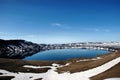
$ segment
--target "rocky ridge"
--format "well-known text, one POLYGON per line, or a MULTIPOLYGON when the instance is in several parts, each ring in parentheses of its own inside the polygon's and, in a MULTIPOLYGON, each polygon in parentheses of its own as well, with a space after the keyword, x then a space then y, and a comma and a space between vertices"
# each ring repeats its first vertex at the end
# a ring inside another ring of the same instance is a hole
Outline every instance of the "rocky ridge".
POLYGON ((1 38, 0 43, 0 57, 3 58, 22 58, 26 56, 34 54, 40 51, 41 49, 39 45, 35 43, 30 42, 23 40, 2 40, 1 38))

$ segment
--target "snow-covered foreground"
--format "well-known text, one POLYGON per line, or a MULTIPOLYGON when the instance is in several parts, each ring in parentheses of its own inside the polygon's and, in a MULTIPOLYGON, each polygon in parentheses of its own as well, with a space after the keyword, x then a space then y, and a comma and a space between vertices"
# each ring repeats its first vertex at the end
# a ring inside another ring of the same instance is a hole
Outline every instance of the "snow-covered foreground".
MULTIPOLYGON (((16 77, 11 80, 33 80, 38 78, 42 78, 42 80, 90 80, 89 78, 93 76, 97 75, 109 69, 114 66, 120 62, 120 57, 117 58, 113 60, 98 67, 88 70, 80 72, 73 73, 71 74, 68 72, 60 74, 59 74, 56 72, 55 71, 58 66, 59 68, 59 65, 55 64, 54 64, 51 66, 47 66, 48 67, 52 68, 45 73, 37 73, 39 74, 35 73, 24 73, 18 72, 20 73, 14 73, 3 70, 0 70, 1 73, 5 73, 2 75, 7 76, 14 76, 16 77)), ((42 68, 47 67, 45 66, 43 67, 38 66, 40 67, 26 65, 24 67, 38 68, 42 68)), ((104 79, 107 80, 114 80, 116 79, 112 79, 113 78, 109 79, 104 79)), ((118 79, 117 80, 119 80, 120 78, 118 79)))

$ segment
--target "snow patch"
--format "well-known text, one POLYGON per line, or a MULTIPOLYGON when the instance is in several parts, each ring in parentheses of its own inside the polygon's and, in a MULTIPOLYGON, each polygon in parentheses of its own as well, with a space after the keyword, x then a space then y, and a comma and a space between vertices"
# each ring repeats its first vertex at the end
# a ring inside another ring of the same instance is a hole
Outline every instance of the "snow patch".
POLYGON ((102 58, 98 57, 97 58, 87 59, 79 60, 75 62, 87 61, 96 60, 101 59, 102 58))
POLYGON ((59 67, 61 65, 53 63, 52 66, 55 67, 59 67))
POLYGON ((72 63, 66 63, 65 66, 67 66, 71 64, 72 63))
POLYGON ((22 67, 31 68, 37 68, 35 69, 40 68, 50 68, 52 66, 35 66, 29 65, 25 65, 22 67))
POLYGON ((120 80, 120 78, 109 78, 107 79, 103 79, 106 80, 120 80))

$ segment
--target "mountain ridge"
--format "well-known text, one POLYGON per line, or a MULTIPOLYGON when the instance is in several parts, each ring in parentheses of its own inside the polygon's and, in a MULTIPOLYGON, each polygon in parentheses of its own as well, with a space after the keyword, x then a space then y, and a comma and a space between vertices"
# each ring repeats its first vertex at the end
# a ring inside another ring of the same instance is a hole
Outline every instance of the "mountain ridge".
POLYGON ((0 57, 3 58, 22 58, 28 55, 31 55, 40 51, 40 46, 38 44, 23 40, 6 40, 0 39, 0 57))

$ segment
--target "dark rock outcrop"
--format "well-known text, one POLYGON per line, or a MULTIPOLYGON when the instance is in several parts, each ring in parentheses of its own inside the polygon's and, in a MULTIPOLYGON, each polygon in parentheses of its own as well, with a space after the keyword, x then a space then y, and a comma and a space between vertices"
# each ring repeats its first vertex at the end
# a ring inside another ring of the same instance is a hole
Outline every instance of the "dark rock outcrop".
POLYGON ((34 54, 40 51, 41 49, 40 45, 39 45, 35 43, 30 42, 23 40, 4 40, 0 39, 0 57, 3 58, 24 58, 25 56, 29 56, 34 54))

